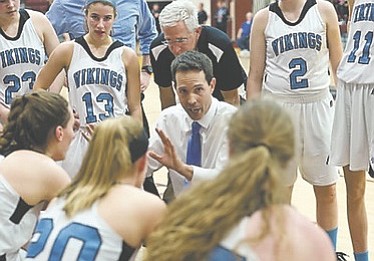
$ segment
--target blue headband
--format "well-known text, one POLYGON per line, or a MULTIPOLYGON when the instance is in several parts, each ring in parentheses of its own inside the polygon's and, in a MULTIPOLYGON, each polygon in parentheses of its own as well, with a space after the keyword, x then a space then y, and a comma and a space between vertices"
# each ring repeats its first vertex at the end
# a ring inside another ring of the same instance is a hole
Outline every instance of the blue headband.
POLYGON ((114 0, 87 0, 85 4, 85 7, 89 6, 91 4, 98 2, 103 3, 107 3, 115 8, 116 8, 116 1, 114 0))

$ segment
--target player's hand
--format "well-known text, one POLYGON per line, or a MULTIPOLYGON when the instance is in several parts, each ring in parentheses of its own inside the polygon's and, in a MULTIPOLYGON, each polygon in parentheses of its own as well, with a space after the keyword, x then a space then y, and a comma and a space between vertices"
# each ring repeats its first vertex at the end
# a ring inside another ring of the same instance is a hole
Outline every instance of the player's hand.
POLYGON ((88 141, 90 141, 92 137, 96 124, 91 123, 89 124, 88 124, 82 132, 83 137, 88 141))
POLYGON ((78 114, 75 109, 73 109, 74 121, 73 129, 74 131, 78 131, 80 127, 79 115, 78 114))
POLYGON ((149 73, 145 72, 141 72, 140 78, 141 82, 141 92, 144 92, 148 87, 150 83, 150 81, 151 75, 149 73))

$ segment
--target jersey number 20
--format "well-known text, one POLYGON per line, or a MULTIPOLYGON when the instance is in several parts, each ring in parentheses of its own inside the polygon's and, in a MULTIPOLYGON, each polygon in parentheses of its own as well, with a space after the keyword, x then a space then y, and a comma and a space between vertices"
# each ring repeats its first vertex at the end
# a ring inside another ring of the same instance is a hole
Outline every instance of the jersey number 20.
MULTIPOLYGON (((66 248, 70 240, 74 239, 82 242, 81 248, 78 255, 77 260, 95 260, 97 254, 100 248, 102 241, 98 230, 94 227, 89 226, 74 222, 62 228, 58 234, 51 248, 48 260, 60 260, 62 259, 66 248)), ((27 258, 34 258, 42 252, 53 229, 53 220, 49 218, 45 218, 40 220, 35 230, 34 237, 38 236, 37 240, 31 243, 28 248, 27 258)))

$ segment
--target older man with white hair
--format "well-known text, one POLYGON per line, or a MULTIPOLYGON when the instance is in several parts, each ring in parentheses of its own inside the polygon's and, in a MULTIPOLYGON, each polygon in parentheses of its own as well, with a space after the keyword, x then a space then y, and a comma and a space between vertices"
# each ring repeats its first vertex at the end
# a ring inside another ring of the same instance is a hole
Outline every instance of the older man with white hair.
POLYGON ((239 61, 238 57, 228 36, 220 30, 210 26, 202 26, 198 24, 198 19, 196 7, 192 2, 184 0, 178 0, 171 3, 164 8, 160 14, 159 20, 162 32, 151 44, 151 61, 154 73, 154 79, 160 90, 160 97, 162 109, 164 109, 175 104, 175 95, 172 88, 172 78, 170 70, 170 66, 175 57, 187 51, 196 50, 205 54, 209 57, 213 64, 213 73, 217 81, 213 96, 222 101, 222 100, 234 105, 239 105, 239 100, 238 88, 243 85, 246 81, 247 76, 239 61))

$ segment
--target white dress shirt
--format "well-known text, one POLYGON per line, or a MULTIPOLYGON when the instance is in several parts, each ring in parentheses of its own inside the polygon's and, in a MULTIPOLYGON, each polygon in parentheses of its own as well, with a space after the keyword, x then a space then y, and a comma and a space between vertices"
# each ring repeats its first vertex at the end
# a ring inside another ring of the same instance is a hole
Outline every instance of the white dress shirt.
MULTIPOLYGON (((208 111, 198 122, 202 126, 200 130, 202 151, 201 167, 193 166, 193 173, 191 185, 202 180, 211 179, 215 177, 226 163, 228 159, 228 142, 227 135, 228 124, 232 115, 237 108, 225 102, 221 102, 212 97, 212 103, 208 111)), ((189 137, 191 136, 192 120, 179 103, 162 111, 156 124, 156 128, 161 129, 170 140, 174 146, 177 154, 183 162, 186 162, 187 148, 189 137)), ((176 196, 183 191, 185 178, 176 171, 169 169, 170 176, 175 195, 176 196)), ((164 147, 160 138, 154 130, 150 136, 149 150, 161 155, 164 153, 164 147)), ((161 168, 163 164, 148 156, 148 164, 147 177, 151 176, 153 172, 161 168)))

